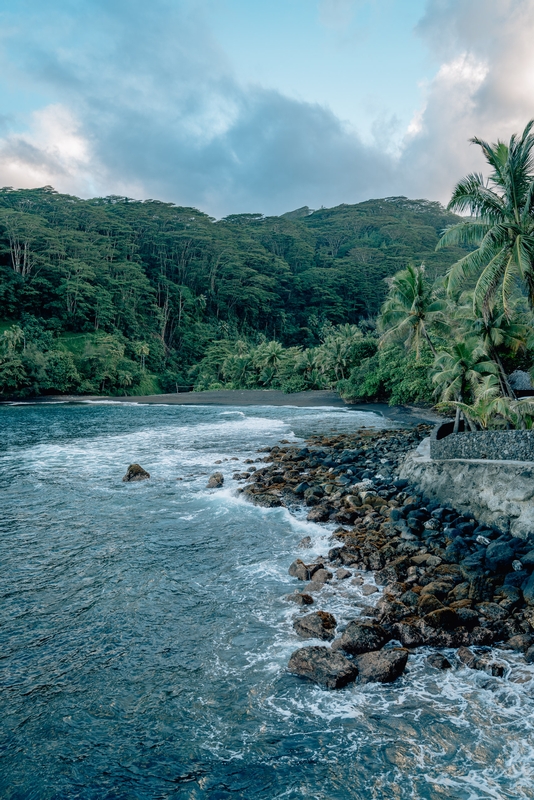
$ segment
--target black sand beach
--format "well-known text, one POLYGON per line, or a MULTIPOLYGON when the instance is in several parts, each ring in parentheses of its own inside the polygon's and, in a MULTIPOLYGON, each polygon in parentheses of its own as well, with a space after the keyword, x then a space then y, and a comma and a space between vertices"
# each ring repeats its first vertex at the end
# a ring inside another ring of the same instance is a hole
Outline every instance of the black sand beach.
POLYGON ((352 404, 345 402, 337 392, 326 390, 309 391, 289 394, 274 390, 216 390, 201 392, 190 392, 141 396, 120 396, 116 397, 104 396, 58 395, 34 398, 28 398, 26 402, 52 403, 57 402, 90 402, 105 401, 123 403, 180 405, 264 406, 325 407, 334 407, 373 412, 399 423, 408 424, 417 424, 421 422, 437 422, 442 420, 433 410, 414 406, 390 406, 385 403, 366 403, 352 404))

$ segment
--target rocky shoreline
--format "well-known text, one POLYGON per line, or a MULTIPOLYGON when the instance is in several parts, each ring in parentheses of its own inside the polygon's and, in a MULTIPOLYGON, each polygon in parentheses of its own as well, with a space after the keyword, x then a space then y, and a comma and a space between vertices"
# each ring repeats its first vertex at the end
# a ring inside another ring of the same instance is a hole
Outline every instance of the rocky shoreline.
POLYGON ((429 435, 430 426, 421 424, 410 430, 362 430, 350 435, 312 436, 303 448, 282 440, 280 446, 262 449, 263 458, 245 461, 246 471, 234 474, 234 479, 245 484, 237 490, 245 499, 265 507, 309 508, 308 520, 320 523, 337 523, 330 551, 310 564, 299 558, 289 568, 290 575, 306 585, 287 597, 300 607, 293 625, 302 639, 322 640, 331 644, 302 647, 290 656, 289 671, 332 689, 354 682, 391 682, 403 673, 412 650, 425 645, 436 649, 428 658, 429 665, 443 670, 457 663, 502 677, 506 665, 498 660, 496 646, 523 652, 526 662, 534 664, 534 535, 521 540, 488 525, 479 524, 473 516, 427 499, 397 476, 405 455, 429 435), (311 611, 310 606, 318 605, 324 585, 347 580, 362 582, 361 571, 372 573, 384 592, 377 605, 355 610, 355 617, 338 637, 335 617, 323 611, 311 611), (452 660, 439 650, 452 648, 457 652, 452 660))

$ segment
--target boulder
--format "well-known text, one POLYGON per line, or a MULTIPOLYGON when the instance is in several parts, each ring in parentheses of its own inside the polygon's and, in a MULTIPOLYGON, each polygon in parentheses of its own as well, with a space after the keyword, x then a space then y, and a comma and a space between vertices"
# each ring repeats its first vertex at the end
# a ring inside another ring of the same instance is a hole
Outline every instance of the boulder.
POLYGON ((313 681, 330 689, 338 689, 355 680, 358 673, 357 667, 339 652, 334 652, 326 646, 311 646, 302 648, 294 652, 289 661, 288 668, 289 672, 313 681))
POLYGON ((296 559, 290 566, 288 571, 290 576, 295 577, 303 581, 311 579, 313 575, 323 567, 322 563, 316 564, 311 564, 307 565, 300 559, 296 559))
POLYGON ((311 509, 307 516, 307 520, 310 521, 319 523, 328 521, 331 511, 329 507, 320 505, 316 505, 315 507, 311 509))
POLYGON ((131 482, 145 480, 150 478, 150 474, 145 470, 138 464, 134 463, 129 466, 126 473, 123 478, 123 482, 131 482))
POLYGON ((528 649, 525 653, 525 660, 527 664, 531 664, 534 663, 534 646, 532 646, 528 648, 528 649))
POLYGON ((222 487, 224 482, 224 478, 223 474, 219 472, 214 472, 209 478, 206 488, 218 488, 222 487))
POLYGON ((486 653, 479 656, 475 655, 468 647, 460 647, 457 652, 457 656, 463 664, 472 669, 484 671, 495 677, 503 677, 506 667, 502 662, 495 661, 491 655, 486 653))
POLYGON ((298 547, 302 549, 308 549, 312 547, 312 541, 310 536, 306 536, 302 538, 298 544, 298 547))
POLYGON ((518 634, 513 636, 507 641, 505 642, 503 646, 508 649, 516 650, 521 651, 526 653, 532 645, 533 641, 533 637, 529 634, 518 634))
POLYGON ((425 615, 424 619, 425 623, 436 629, 449 631, 454 629, 460 625, 460 621, 457 614, 453 609, 444 607, 433 611, 425 615))
POLYGON ((490 544, 486 550, 485 562, 487 568, 496 573, 507 572, 510 568, 515 557, 512 549, 507 543, 496 541, 490 544))
POLYGON ((380 624, 373 622, 366 622, 355 620, 350 622, 340 638, 336 643, 337 649, 341 649, 352 655, 358 655, 371 651, 380 649, 389 641, 390 637, 380 624))
POLYGON ((321 568, 313 573, 313 582, 317 583, 321 583, 323 584, 329 581, 333 578, 333 573, 323 568, 321 568))
POLYGON ((427 657, 426 662, 431 667, 441 670, 450 669, 452 666, 449 660, 445 656, 440 653, 432 653, 427 657))
POLYGON ((333 639, 335 634, 336 622, 335 618, 327 612, 321 611, 317 611, 295 620, 293 627, 298 634, 304 638, 317 638, 325 640, 333 639))
POLYGON ((523 595, 525 602, 529 605, 534 605, 534 571, 531 576, 525 581, 522 587, 523 595))
POLYGON ((337 568, 335 575, 336 575, 336 579, 340 580, 344 580, 350 578, 352 575, 351 571, 350 571, 345 568, 339 568, 338 570, 337 568))
POLYGON ((290 601, 302 606, 307 605, 313 604, 313 599, 310 594, 305 593, 294 592, 294 593, 286 596, 286 600, 290 601))
POLYGON ((359 682, 364 683, 372 682, 389 683, 394 681, 404 672, 408 657, 408 651, 404 649, 396 649, 394 650, 384 650, 368 652, 358 656, 355 660, 358 668, 359 682))

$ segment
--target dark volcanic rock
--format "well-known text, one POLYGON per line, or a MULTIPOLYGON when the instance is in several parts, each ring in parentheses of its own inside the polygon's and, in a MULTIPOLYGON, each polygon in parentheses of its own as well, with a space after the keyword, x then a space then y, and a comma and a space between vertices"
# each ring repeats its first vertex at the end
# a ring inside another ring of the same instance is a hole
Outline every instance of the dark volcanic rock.
POLYGON ((207 484, 207 488, 218 488, 222 487, 224 482, 224 478, 223 474, 219 472, 215 472, 210 476, 207 484))
POLYGON ((150 478, 150 474, 145 470, 138 464, 135 463, 128 466, 127 472, 123 478, 123 482, 131 482, 145 480, 150 478))
POLYGON ((531 576, 524 583, 522 587, 523 595, 525 602, 530 605, 534 605, 534 571, 531 576))
POLYGON ((384 650, 368 652, 361 655, 355 659, 358 668, 359 680, 362 683, 374 682, 387 683, 392 682, 404 672, 408 657, 408 650, 384 650))
POLYGON ((440 670, 450 669, 452 666, 449 660, 443 655, 439 653, 432 653, 427 657, 426 662, 429 666, 433 667, 440 670))
POLYGON ((530 648, 533 642, 533 637, 529 634, 517 634, 509 639, 504 645, 504 647, 514 650, 525 652, 530 648))
POLYGON ((313 573, 313 582, 320 583, 325 583, 329 581, 333 578, 333 573, 323 568, 321 568, 313 573))
POLYGON ((460 621, 456 612, 450 608, 442 608, 431 612, 425 615, 424 620, 430 626, 437 629, 449 631, 459 626, 460 621))
POLYGON ((461 662, 471 669, 485 671, 495 677, 503 677, 505 670, 505 666, 502 662, 498 662, 493 659, 490 654, 485 653, 479 656, 475 655, 468 647, 460 647, 456 654, 461 662))
POLYGON ((327 612, 319 611, 307 615, 296 620, 293 625, 294 628, 299 635, 305 638, 317 638, 325 640, 333 639, 335 634, 336 622, 335 618, 327 612))
POLYGON ((503 572, 507 572, 511 566, 514 559, 514 550, 506 543, 497 541, 492 543, 487 547, 485 560, 487 568, 496 573, 503 572))
POLYGON ((341 649, 352 655, 358 655, 371 651, 380 649, 388 642, 391 637, 379 623, 355 620, 350 622, 340 638, 333 646, 336 649, 341 649))
POLYGON ((318 505, 311 509, 307 516, 307 521, 318 522, 325 522, 330 518, 331 509, 322 505, 318 505))
POLYGON ((301 606, 313 604, 313 598, 308 593, 302 593, 296 592, 286 596, 287 600, 301 606))
POLYGON ((313 564, 307 565, 300 559, 296 559, 290 566, 288 571, 290 576, 295 577, 302 581, 309 580, 318 570, 322 569, 322 564, 313 564))
POLYGON ((350 661, 339 652, 334 652, 327 647, 316 646, 302 648, 294 652, 289 661, 288 668, 289 672, 316 682, 330 689, 340 688, 355 680, 358 670, 355 664, 350 661))

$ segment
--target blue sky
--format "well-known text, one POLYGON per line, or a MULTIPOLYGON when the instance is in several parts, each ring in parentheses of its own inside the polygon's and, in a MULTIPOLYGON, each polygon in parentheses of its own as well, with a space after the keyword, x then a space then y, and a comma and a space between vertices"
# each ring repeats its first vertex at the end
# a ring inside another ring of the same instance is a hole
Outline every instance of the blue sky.
POLYGON ((305 204, 315 208, 398 194, 447 201, 455 181, 468 171, 483 167, 477 151, 467 143, 470 136, 507 137, 534 115, 534 0, 149 0, 0 0, 0 184, 20 187, 50 184, 59 190, 83 196, 118 194, 142 198, 152 197, 201 208, 215 216, 246 211, 276 214, 305 204))

